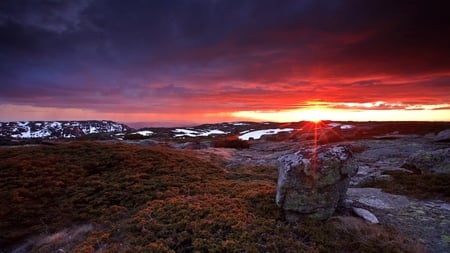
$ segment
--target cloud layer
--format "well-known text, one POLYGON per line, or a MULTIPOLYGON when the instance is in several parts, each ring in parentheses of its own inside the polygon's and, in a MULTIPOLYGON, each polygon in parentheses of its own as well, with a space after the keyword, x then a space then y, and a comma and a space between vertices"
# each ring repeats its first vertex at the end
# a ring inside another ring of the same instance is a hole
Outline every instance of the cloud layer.
MULTIPOLYGON (((8 0, 0 2, 0 104, 52 108, 91 110, 101 113, 134 114, 156 113, 175 116, 181 112, 204 114, 259 110, 285 110, 307 107, 309 101, 329 102, 331 107, 344 107, 350 103, 375 103, 383 100, 384 109, 407 109, 450 104, 450 16, 440 1, 308 1, 247 1, 243 0, 179 1, 123 1, 89 0, 67 1, 21 1, 8 0)), ((7 120, 8 115, 1 114, 0 119, 7 120)), ((367 109, 381 109, 381 107, 363 107, 367 109)))

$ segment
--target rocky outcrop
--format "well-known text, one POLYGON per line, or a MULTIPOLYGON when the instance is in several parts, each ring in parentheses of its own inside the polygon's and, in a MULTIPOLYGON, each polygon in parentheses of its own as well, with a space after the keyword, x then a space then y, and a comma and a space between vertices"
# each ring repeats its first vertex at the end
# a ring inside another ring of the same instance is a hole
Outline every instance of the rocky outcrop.
POLYGON ((444 130, 440 132, 434 137, 434 141, 439 142, 450 142, 450 129, 445 129, 447 130, 444 130))
POLYGON ((382 224, 387 224, 397 229, 404 234, 408 235, 412 238, 419 238, 425 245, 428 251, 427 252, 433 253, 450 252, 450 244, 447 235, 450 235, 450 204, 444 201, 432 200, 421 201, 403 196, 383 192, 381 189, 373 188, 349 188, 347 192, 347 202, 354 208, 366 209, 376 216, 378 221, 382 224))
POLYGON ((440 149, 432 151, 423 151, 416 153, 408 158, 402 166, 404 168, 419 174, 440 173, 450 173, 450 147, 445 149, 440 149))
POLYGON ((338 206, 343 203, 349 182, 351 176, 355 175, 357 171, 357 165, 353 158, 349 145, 341 145, 331 146, 325 145, 317 148, 301 149, 295 153, 286 155, 280 158, 283 164, 279 169, 276 199, 276 204, 285 211, 286 219, 291 222, 296 221, 303 217, 313 218, 323 220, 330 217, 338 206))

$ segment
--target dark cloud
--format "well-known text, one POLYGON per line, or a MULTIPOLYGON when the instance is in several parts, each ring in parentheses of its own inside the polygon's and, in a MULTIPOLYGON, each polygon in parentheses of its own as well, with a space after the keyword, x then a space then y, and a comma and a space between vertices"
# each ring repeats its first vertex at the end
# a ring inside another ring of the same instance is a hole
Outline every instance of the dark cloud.
POLYGON ((34 27, 40 29, 47 30, 51 32, 61 33, 70 30, 77 30, 82 22, 80 14, 89 4, 91 0, 84 0, 62 1, 55 0, 37 1, 18 0, 16 1, 3 1, 0 5, 2 11, 0 15, 0 24, 4 24, 10 22, 16 23, 26 27, 34 27))
POLYGON ((135 0, 130 1, 108 0, 44 1, 6 0, 0 3, 0 103, 79 108, 94 108, 102 111, 129 110, 176 110, 180 108, 199 110, 206 107, 228 111, 239 109, 275 109, 292 108, 310 100, 339 102, 402 101, 418 101, 422 103, 447 103, 450 99, 450 18, 442 1, 383 1, 367 0, 326 1, 212 0, 208 1, 192 0, 155 1, 135 0))

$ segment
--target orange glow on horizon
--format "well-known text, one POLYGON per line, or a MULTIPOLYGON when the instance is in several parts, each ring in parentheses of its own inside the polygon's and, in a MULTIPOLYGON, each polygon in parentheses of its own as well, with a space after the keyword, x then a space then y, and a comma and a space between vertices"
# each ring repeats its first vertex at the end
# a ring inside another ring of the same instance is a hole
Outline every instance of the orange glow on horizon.
POLYGON ((347 104, 342 107, 342 103, 311 102, 300 108, 284 110, 238 111, 232 112, 228 111, 206 112, 193 110, 188 113, 178 112, 112 112, 104 112, 91 109, 69 108, 42 107, 22 105, 7 105, 0 107, 0 115, 9 115, 0 121, 22 121, 45 120, 111 120, 123 123, 150 122, 156 123, 160 122, 169 125, 176 126, 180 124, 196 124, 241 121, 260 121, 285 122, 310 121, 318 125, 322 120, 343 121, 450 121, 450 107, 448 104, 436 105, 418 105, 413 107, 409 106, 402 109, 373 109, 381 103, 375 102, 370 104, 357 104, 355 103, 347 104), (366 108, 369 105, 372 107, 366 108))
MULTIPOLYGON (((232 113, 233 116, 243 118, 250 120, 258 120, 262 121, 270 119, 271 121, 282 122, 304 121, 319 122, 324 120, 341 121, 450 121, 450 108, 449 104, 435 105, 419 105, 415 107, 407 106, 404 108, 399 107, 395 109, 387 108, 375 108, 382 103, 378 101, 373 103, 364 103, 359 106, 355 103, 318 103, 316 102, 308 103, 312 106, 296 109, 273 111, 241 111, 232 113), (338 107, 345 104, 346 108, 338 107)), ((388 104, 391 106, 398 106, 398 104, 388 104)))

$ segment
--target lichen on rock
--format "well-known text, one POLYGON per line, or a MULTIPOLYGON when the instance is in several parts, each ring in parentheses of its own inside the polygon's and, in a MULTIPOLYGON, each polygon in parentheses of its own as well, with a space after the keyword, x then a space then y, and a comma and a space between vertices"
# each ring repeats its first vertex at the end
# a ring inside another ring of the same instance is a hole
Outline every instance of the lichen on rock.
POLYGON ((420 174, 442 173, 449 174, 450 172, 450 148, 443 148, 445 149, 440 149, 432 151, 420 151, 410 156, 401 167, 420 174))
POLYGON ((330 217, 338 206, 343 203, 348 186, 350 177, 356 174, 358 168, 351 151, 350 146, 341 144, 333 146, 325 145, 314 148, 306 148, 280 158, 282 165, 279 170, 276 199, 276 204, 284 210, 286 215, 286 220, 293 222, 305 217, 323 220, 330 217))

